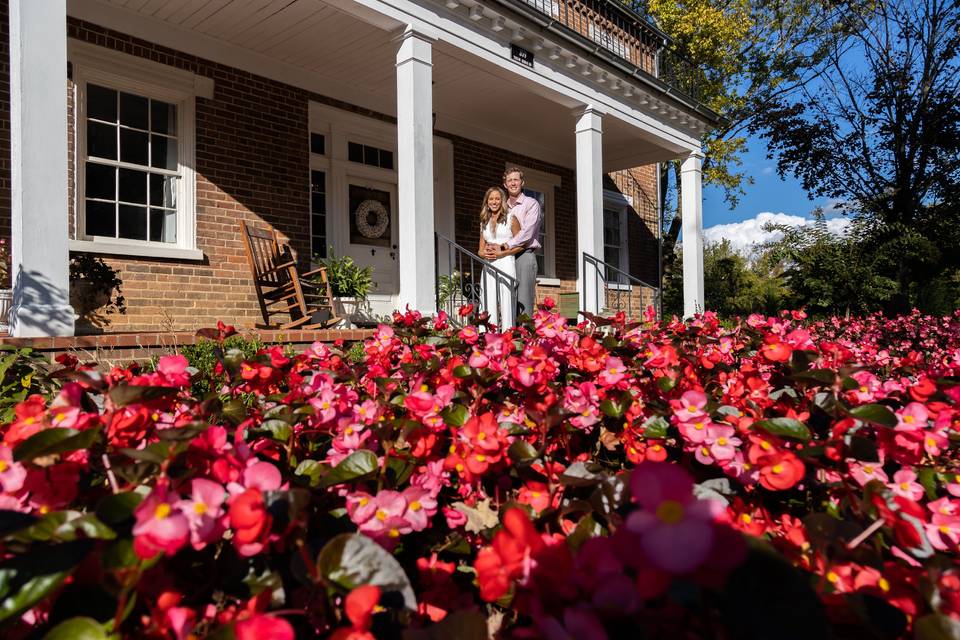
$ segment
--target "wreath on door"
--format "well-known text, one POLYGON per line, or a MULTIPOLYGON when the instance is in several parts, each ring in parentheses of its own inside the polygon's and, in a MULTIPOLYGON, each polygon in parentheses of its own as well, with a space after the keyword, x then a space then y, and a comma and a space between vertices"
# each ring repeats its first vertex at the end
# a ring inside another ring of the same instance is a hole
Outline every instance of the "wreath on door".
POLYGON ((371 239, 376 239, 381 237, 387 229, 389 222, 389 214, 387 210, 380 201, 373 199, 368 199, 361 202, 354 213, 355 221, 357 229, 364 237, 371 239))

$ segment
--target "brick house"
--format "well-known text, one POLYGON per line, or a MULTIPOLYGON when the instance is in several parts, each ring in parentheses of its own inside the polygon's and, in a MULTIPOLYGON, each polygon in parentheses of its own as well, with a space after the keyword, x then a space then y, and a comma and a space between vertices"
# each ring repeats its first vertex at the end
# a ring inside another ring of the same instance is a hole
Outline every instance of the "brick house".
MULTIPOLYGON (((0 0, 2 35, 0 74, 0 228, 11 230, 13 305, 10 316, 13 335, 71 335, 75 329, 68 294, 68 254, 95 253, 121 272, 128 313, 111 317, 110 331, 187 330, 224 320, 245 327, 261 321, 237 222, 276 228, 304 265, 330 249, 374 268, 373 310, 382 314, 407 305, 429 312, 436 308, 435 232, 476 251, 480 199, 510 165, 524 168, 527 189, 543 203, 544 216, 538 297, 589 289, 591 277, 580 273, 585 252, 647 282, 657 282, 658 198, 655 163, 683 157, 684 245, 701 249, 700 136, 717 118, 662 75, 668 41, 651 24, 608 0, 0 0), (379 202, 389 217, 374 236, 356 233, 358 202, 379 202)), ((702 256, 688 247, 684 269, 687 310, 702 306, 702 256)))

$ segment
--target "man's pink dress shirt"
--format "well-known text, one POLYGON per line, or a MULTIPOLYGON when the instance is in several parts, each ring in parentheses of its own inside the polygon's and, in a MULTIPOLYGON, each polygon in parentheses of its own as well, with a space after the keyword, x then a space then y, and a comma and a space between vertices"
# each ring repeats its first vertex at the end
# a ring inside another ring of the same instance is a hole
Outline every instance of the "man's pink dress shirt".
POLYGON ((515 200, 508 199, 510 211, 517 219, 520 225, 520 231, 506 243, 509 248, 521 246, 535 250, 541 247, 538 240, 541 222, 541 212, 538 200, 521 192, 515 200))

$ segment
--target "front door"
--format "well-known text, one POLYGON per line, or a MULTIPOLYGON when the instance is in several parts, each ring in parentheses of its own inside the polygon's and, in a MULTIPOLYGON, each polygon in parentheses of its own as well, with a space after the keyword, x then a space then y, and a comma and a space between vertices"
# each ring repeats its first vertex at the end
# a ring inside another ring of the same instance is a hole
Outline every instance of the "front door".
POLYGON ((357 265, 373 267, 373 294, 394 295, 398 290, 396 185, 356 176, 346 175, 346 218, 343 229, 346 242, 344 254, 352 257, 357 265))

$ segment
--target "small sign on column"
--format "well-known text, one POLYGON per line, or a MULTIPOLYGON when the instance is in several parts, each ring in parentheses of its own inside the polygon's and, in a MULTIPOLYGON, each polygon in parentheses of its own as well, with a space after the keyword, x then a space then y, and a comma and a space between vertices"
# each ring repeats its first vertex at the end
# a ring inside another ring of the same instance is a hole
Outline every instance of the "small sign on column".
POLYGON ((533 68, 534 64, 534 53, 515 44, 511 44, 511 58, 516 61, 517 61, 526 66, 533 68))

